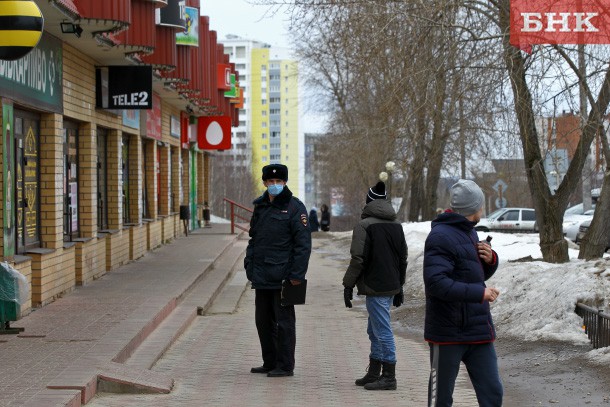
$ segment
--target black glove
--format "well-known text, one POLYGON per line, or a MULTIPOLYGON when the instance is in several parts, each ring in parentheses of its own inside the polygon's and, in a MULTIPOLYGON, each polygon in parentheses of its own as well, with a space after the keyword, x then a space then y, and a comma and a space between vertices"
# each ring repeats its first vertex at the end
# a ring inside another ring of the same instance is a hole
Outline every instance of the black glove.
POLYGON ((404 294, 402 286, 399 293, 394 295, 393 300, 393 304, 396 308, 397 307, 401 306, 404 302, 404 294))
POLYGON ((344 290, 344 298, 345 306, 348 308, 352 308, 352 304, 351 301, 353 298, 353 288, 349 287, 345 287, 344 290))

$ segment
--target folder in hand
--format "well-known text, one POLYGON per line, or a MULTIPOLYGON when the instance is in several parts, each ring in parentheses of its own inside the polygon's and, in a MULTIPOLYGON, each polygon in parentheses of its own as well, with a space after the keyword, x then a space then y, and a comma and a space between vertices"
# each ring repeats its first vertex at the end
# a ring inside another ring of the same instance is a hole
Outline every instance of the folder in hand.
POLYGON ((290 280, 285 280, 282 282, 281 299, 281 306, 304 304, 306 296, 307 280, 303 280, 300 284, 296 285, 291 284, 290 280))

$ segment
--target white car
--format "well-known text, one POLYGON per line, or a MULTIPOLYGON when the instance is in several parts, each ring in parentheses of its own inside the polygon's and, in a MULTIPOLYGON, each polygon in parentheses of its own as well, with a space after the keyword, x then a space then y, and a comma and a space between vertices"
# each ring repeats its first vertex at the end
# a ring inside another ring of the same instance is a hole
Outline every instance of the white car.
POLYGON ((563 223, 563 233, 565 237, 572 241, 576 242, 580 226, 586 221, 590 221, 592 218, 594 213, 594 209, 589 210, 581 214, 576 214, 568 212, 573 208, 569 208, 564 214, 563 223))
POLYGON ((486 218, 482 218, 475 227, 475 230, 480 231, 484 231, 497 230, 501 231, 532 232, 538 231, 537 230, 535 210, 531 208, 503 208, 495 211, 486 218))

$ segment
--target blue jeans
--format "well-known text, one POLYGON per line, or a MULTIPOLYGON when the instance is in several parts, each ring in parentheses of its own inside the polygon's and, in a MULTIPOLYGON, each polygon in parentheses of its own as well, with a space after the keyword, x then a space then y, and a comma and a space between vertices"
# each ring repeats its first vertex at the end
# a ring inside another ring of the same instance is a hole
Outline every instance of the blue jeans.
POLYGON ((367 331, 371 344, 370 358, 384 362, 394 364, 396 363, 396 357, 394 336, 390 322, 390 308, 392 304, 393 296, 366 296, 366 307, 369 315, 367 331))

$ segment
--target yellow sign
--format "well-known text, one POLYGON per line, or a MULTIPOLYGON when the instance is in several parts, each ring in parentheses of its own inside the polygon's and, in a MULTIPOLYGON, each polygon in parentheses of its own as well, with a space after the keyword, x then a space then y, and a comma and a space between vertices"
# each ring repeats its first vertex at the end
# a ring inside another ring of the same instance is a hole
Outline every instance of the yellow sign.
POLYGON ((29 1, 25 0, 15 1, 4 0, 0 2, 0 59, 10 61, 19 59, 28 54, 38 44, 43 32, 44 19, 40 10, 34 1, 29 1))

